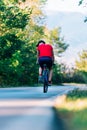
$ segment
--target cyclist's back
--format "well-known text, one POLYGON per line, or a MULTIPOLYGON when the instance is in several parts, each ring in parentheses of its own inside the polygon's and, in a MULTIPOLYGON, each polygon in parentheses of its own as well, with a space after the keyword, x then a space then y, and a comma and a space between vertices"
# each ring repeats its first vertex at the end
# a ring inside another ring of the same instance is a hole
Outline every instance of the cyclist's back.
POLYGON ((39 76, 43 75, 42 74, 43 63, 44 64, 46 64, 50 71, 49 76, 49 83, 51 83, 52 75, 52 66, 54 61, 54 57, 53 48, 50 44, 47 44, 42 40, 38 42, 37 47, 37 61, 38 61, 40 66, 39 71, 39 76))
POLYGON ((37 49, 38 49, 39 53, 39 57, 51 57, 51 59, 53 55, 52 52, 53 48, 52 47, 50 44, 40 44, 37 49))

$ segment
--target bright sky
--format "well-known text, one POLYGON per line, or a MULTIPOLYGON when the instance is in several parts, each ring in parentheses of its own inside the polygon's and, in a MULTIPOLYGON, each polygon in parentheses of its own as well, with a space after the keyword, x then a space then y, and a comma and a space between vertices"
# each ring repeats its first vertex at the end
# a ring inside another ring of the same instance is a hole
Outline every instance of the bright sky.
MULTIPOLYGON (((85 1, 82 5, 78 6, 80 0, 47 0, 47 4, 45 8, 47 15, 55 14, 55 10, 57 13, 57 11, 62 12, 79 12, 84 14, 87 15, 87 7, 83 6, 85 5, 86 2, 87 4, 87 0, 83 0, 85 1)), ((77 53, 77 50, 80 50, 80 52, 82 47, 83 49, 83 43, 79 45, 78 44, 78 49, 73 47, 74 46, 70 45, 70 50, 69 48, 66 54, 63 59, 61 59, 63 58, 59 59, 64 61, 69 64, 69 65, 74 63, 77 53)), ((87 42, 85 43, 84 44, 84 48, 87 47, 87 42)), ((67 24, 66 27, 68 26, 67 24)))
MULTIPOLYGON (((82 12, 82 13, 87 13, 87 9, 85 7, 83 8, 84 4, 83 5, 78 6, 79 0, 47 0, 46 10, 48 11, 49 14, 49 11, 70 11, 70 12, 82 12), (48 10, 50 10, 48 11, 48 10)), ((86 2, 84 2, 85 4, 86 2)), ((86 1, 86 0, 83 0, 86 1)))

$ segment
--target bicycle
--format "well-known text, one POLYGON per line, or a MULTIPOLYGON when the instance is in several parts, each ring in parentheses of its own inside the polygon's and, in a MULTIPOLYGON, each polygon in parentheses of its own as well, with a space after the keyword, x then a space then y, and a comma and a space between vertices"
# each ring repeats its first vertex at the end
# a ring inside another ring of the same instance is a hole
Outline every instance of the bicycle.
POLYGON ((49 69, 48 69, 46 64, 44 64, 43 67, 42 75, 43 79, 43 92, 46 93, 47 93, 48 89, 48 81, 49 73, 49 69))

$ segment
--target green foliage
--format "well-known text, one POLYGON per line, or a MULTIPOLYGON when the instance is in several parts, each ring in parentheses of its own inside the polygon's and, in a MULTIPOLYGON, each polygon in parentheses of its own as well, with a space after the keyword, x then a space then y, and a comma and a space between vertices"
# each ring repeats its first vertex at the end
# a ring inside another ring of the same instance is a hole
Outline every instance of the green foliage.
MULTIPOLYGON (((0 3, 0 11, 4 12, 3 11, 5 10, 5 5, 3 1, 1 0, 0 3)), ((0 13, 1 13, 2 12, 0 12, 0 13)))
POLYGON ((70 82, 73 83, 84 83, 85 85, 86 82, 83 74, 81 74, 83 73, 79 71, 75 71, 72 75, 73 76, 66 76, 66 81, 70 83, 70 82))
POLYGON ((87 98, 87 90, 84 90, 76 89, 72 91, 67 94, 67 98, 70 99, 74 100, 80 98, 87 98))
POLYGON ((4 80, 0 80, 4 82, 0 82, 1 85, 7 84, 10 85, 8 84, 13 84, 17 82, 19 74, 20 76, 21 74, 22 68, 21 66, 22 62, 21 53, 20 55, 22 45, 25 43, 18 38, 18 37, 13 34, 7 34, 5 35, 0 37, 0 55, 1 53, 0 58, 0 78, 4 80), (14 78, 12 81, 13 76, 14 78))
MULTIPOLYGON (((65 83, 76 83, 87 84, 87 72, 82 70, 77 69, 79 68, 75 68, 71 67, 73 68, 69 68, 65 65, 63 64, 62 63, 60 68, 62 69, 60 70, 62 75, 61 74, 62 78, 62 82, 65 83)), ((84 69, 85 69, 85 68, 84 67, 84 69)))
MULTIPOLYGON (((58 48, 59 52, 57 50, 57 52, 61 54, 63 52, 67 49, 67 47, 66 43, 63 42, 63 38, 62 40, 60 40, 58 32, 58 30, 54 31, 48 31, 51 33, 47 34, 46 36, 45 32, 46 27, 44 26, 39 25, 39 21, 37 25, 37 18, 41 23, 43 20, 40 16, 44 17, 43 16, 43 13, 41 12, 40 7, 45 4, 45 0, 43 2, 42 0, 36 3, 38 5, 34 7, 32 11, 32 7, 31 8, 23 7, 25 8, 20 8, 20 5, 18 0, 11 0, 5 1, 7 0, 1 0, 0 3, 0 48, 0 85, 18 86, 21 85, 28 85, 37 83, 38 73, 38 67, 36 64, 36 45, 39 40, 45 38, 49 39, 49 41, 51 41, 52 45, 54 40, 57 45, 59 45, 55 47, 58 48)), ((58 65, 57 64, 54 68, 54 77, 53 82, 58 83, 62 82, 62 81, 60 73, 60 66, 58 65)), ((33 2, 35 2, 36 1, 31 1, 33 6, 33 2)), ((22 0, 22 6, 24 1, 22 0)))
POLYGON ((87 72, 83 71, 80 72, 83 80, 86 85, 87 83, 87 72))
POLYGON ((80 6, 82 4, 84 0, 80 0, 79 3, 80 6))
POLYGON ((49 37, 50 40, 49 41, 52 45, 53 43, 55 54, 55 55, 60 56, 61 56, 62 53, 65 52, 69 45, 68 44, 64 42, 64 38, 61 38, 60 35, 61 31, 60 28, 55 28, 52 30, 50 30, 49 35, 50 39, 49 37))
POLYGON ((79 55, 79 59, 80 60, 76 61, 76 66, 78 70, 87 72, 87 50, 83 50, 81 54, 79 55))
POLYGON ((16 28, 22 28, 22 29, 26 26, 29 19, 28 16, 28 14, 23 14, 21 11, 20 13, 17 7, 13 8, 15 7, 9 7, 6 12, 4 16, 3 17, 3 22, 5 22, 6 26, 10 27, 8 28, 13 28, 11 27, 16 28), (13 12, 12 13, 12 11, 13 11, 13 12))
POLYGON ((80 60, 76 61, 76 67, 78 71, 78 73, 79 71, 81 75, 83 80, 84 80, 85 83, 87 83, 87 50, 83 50, 81 54, 79 55, 79 59, 80 60))
POLYGON ((25 44, 25 40, 24 42, 20 37, 22 33, 22 29, 24 29, 26 27, 27 23, 29 20, 29 16, 30 14, 25 10, 23 10, 16 6, 11 5, 11 6, 6 5, 4 2, 5 1, 0 1, 0 15, 1 13, 0 21, 1 25, 0 32, 1 36, 0 34, 0 85, 15 85, 15 86, 20 84, 20 79, 22 74, 24 70, 24 67, 22 65, 24 59, 22 57, 22 49, 25 44), (20 30, 21 28, 21 32, 20 30))
POLYGON ((0 59, 4 59, 3 60, 6 58, 11 58, 14 53, 18 50, 20 50, 20 49, 23 43, 24 45, 24 42, 19 39, 18 38, 18 37, 14 35, 16 34, 9 34, 9 33, 5 35, 0 37, 0 49, 1 47, 0 52, 1 56, 0 54, 0 59))
POLYGON ((60 65, 56 64, 54 65, 53 66, 53 80, 52 78, 53 84, 61 84, 63 81, 62 80, 61 67, 60 65))
POLYGON ((14 28, 19 28, 24 29, 24 28, 27 24, 29 20, 29 17, 30 13, 29 15, 28 11, 31 12, 29 10, 27 11, 21 9, 16 6, 13 5, 9 7, 10 6, 5 6, 5 4, 3 3, 0 8, 1 17, 3 24, 6 24, 3 26, 7 26, 9 29, 14 28))
POLYGON ((87 50, 83 50, 79 55, 79 58, 77 62, 76 60, 76 66, 74 69, 73 67, 69 69, 66 65, 61 65, 62 77, 64 83, 82 83, 87 84, 87 50))

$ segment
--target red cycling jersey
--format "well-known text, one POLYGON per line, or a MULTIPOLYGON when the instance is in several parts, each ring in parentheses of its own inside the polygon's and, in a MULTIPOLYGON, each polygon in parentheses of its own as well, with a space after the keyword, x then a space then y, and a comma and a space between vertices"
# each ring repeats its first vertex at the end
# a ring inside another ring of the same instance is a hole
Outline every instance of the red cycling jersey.
POLYGON ((39 52, 39 57, 48 56, 46 57, 51 57, 52 59, 53 55, 53 47, 49 44, 40 44, 37 48, 37 49, 39 52))

